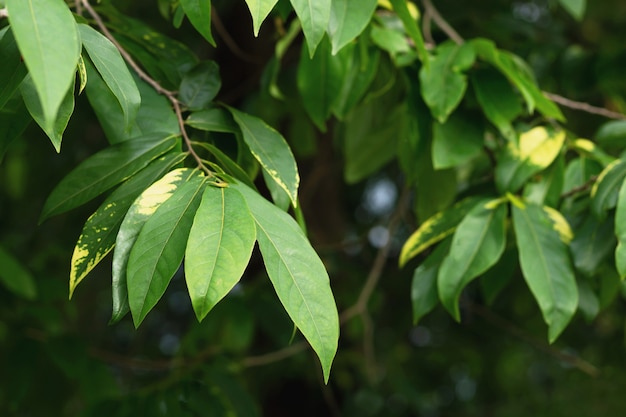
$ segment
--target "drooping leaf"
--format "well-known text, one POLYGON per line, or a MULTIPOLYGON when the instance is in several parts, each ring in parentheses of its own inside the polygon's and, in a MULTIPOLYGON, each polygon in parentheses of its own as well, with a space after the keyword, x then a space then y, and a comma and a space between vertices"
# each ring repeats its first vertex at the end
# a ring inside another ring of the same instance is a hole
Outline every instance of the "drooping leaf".
POLYGON ((252 17, 253 23, 253 30, 254 36, 258 36, 259 30, 261 25, 266 18, 269 14, 278 0, 246 0, 249 9, 252 17))
POLYGON ((12 32, 11 30, 6 30, 4 34, 0 39, 0 56, 2 56, 3 63, 0 66, 0 80, 2 80, 0 87, 0 110, 9 101, 19 87, 28 72, 23 62, 12 32))
POLYGON ((522 59, 508 52, 498 50, 493 41, 484 39, 475 39, 470 42, 479 57, 492 65, 508 78, 511 83, 519 90, 527 104, 527 109, 529 113, 533 112, 535 108, 548 117, 551 117, 559 121, 566 120, 557 105, 542 94, 541 90, 538 87, 530 69, 522 59))
POLYGON ((564 143, 566 135, 564 131, 539 126, 531 129, 521 134, 517 142, 510 142, 506 149, 498 159, 495 174, 497 187, 500 192, 515 192, 533 175, 548 167, 560 153, 564 143))
POLYGON ((458 166, 468 162, 477 156, 482 152, 484 144, 484 133, 481 125, 476 123, 472 118, 456 114, 446 120, 444 124, 434 121, 433 126, 432 161, 434 169, 444 169, 458 166))
POLYGON ((602 222, 593 216, 586 216, 583 222, 576 228, 573 239, 570 245, 570 249, 575 268, 583 274, 590 277, 596 273, 600 265, 614 249, 616 244, 614 229, 614 222, 612 218, 606 218, 602 222))
POLYGON ((565 164, 563 155, 561 153, 557 158, 546 170, 541 173, 535 181, 527 183, 524 188, 523 195, 527 201, 539 205, 544 205, 552 207, 557 207, 560 201, 560 197, 563 191, 563 187, 565 171, 565 164))
POLYGON ((34 84, 31 77, 27 76, 22 83, 20 87, 20 91, 26 107, 33 119, 44 131, 49 138, 56 151, 60 152, 61 143, 63 134, 69 122, 69 120, 74 110, 74 91, 73 86, 68 91, 58 110, 56 118, 51 126, 48 125, 34 84))
POLYGON ((116 189, 89 218, 84 225, 74 250, 71 262, 69 296, 71 297, 76 287, 99 262, 113 249, 120 226, 128 210, 137 197, 147 188, 166 173, 171 167, 183 160, 186 155, 179 153, 170 153, 152 162, 116 189))
POLYGON ((188 290, 197 319, 201 321, 218 302, 231 290, 241 277, 249 261, 256 238, 255 224, 246 202, 240 192, 230 187, 222 188, 207 186, 205 190, 191 227, 185 253, 185 273, 188 290))
POLYGON ((425 67, 429 67, 428 59, 428 55, 420 29, 417 23, 417 17, 412 14, 407 1, 401 0, 390 0, 394 10, 398 15, 402 22, 407 33, 413 41, 417 50, 419 58, 425 67))
POLYGON ((413 324, 417 325, 420 319, 433 310, 439 301, 437 285, 437 277, 442 261, 447 254, 450 248, 451 239, 447 239, 438 246, 415 270, 412 277, 411 296, 413 315, 413 324))
POLYGON ((328 33, 332 43, 332 54, 334 55, 359 35, 365 28, 370 21, 377 5, 377 0, 333 0, 331 6, 331 10, 328 28, 328 33))
POLYGON ((479 197, 468 197, 443 212, 438 213, 422 223, 418 229, 410 236, 404 244, 400 254, 399 261, 400 267, 404 266, 407 262, 429 247, 445 238, 453 233, 458 225, 467 214, 479 201, 479 197))
POLYGON ((78 24, 83 45, 98 72, 109 89, 117 99, 124 115, 124 123, 125 131, 129 132, 136 117, 141 103, 141 96, 137 86, 127 66, 116 47, 103 35, 89 26, 84 24, 78 24))
POLYGON ((201 200, 202 193, 207 184, 204 177, 200 175, 192 175, 187 182, 180 185, 169 198, 160 205, 148 219, 140 231, 128 257, 127 276, 128 300, 135 327, 139 326, 148 313, 163 295, 170 281, 180 266, 184 257, 186 244, 195 214, 201 200))
POLYGON ((310 57, 312 58, 328 27, 331 13, 331 0, 290 0, 291 3, 302 25, 302 28, 308 48, 310 57))
POLYGON ((171 149, 177 144, 178 138, 163 134, 152 134, 108 147, 85 160, 60 181, 50 194, 43 207, 41 217, 42 221, 54 215, 67 211, 80 205, 103 193, 138 172, 154 159, 171 149))
POLYGON ((13 34, 36 88, 44 115, 46 130, 52 130, 60 107, 74 81, 76 69, 81 49, 81 41, 74 18, 66 3, 61 0, 7 0, 6 5, 13 34))
POLYGON ((617 159, 610 155, 605 152, 597 145, 589 140, 580 138, 573 141, 571 145, 573 149, 577 151, 582 155, 595 160, 602 164, 605 167, 617 159))
POLYGON ((585 12, 586 6, 586 0, 558 0, 562 7, 573 17, 578 21, 582 20, 585 12))
POLYGON ((255 158, 280 187, 284 189, 288 194, 294 207, 297 207, 297 192, 300 179, 294 157, 286 141, 276 130, 269 126, 262 120, 256 117, 242 112, 233 108, 229 108, 242 133, 244 141, 248 146, 252 154, 255 158))
POLYGON ((140 232, 148 219, 152 216, 159 206, 169 199, 178 188, 195 172, 191 168, 179 168, 168 173, 148 188, 137 197, 124 217, 116 238, 112 266, 112 277, 113 311, 111 322, 117 322, 130 310, 128 298, 127 269, 129 256, 140 232))
POLYGON ((326 131, 326 121, 330 116, 333 104, 341 91, 342 84, 351 56, 351 48, 346 48, 336 55, 332 55, 330 43, 325 36, 320 44, 314 56, 310 58, 303 47, 298 67, 297 81, 298 89, 302 98, 303 106, 317 127, 322 131, 326 131))
POLYGON ((470 42, 462 45, 456 45, 450 40, 437 47, 435 56, 430 59, 430 65, 421 67, 420 74, 420 79, 422 87, 422 97, 431 110, 433 117, 441 123, 444 123, 463 98, 467 87, 467 78, 462 72, 470 68, 473 64, 476 57, 470 42))
POLYGON ((181 0, 180 4, 185 13, 194 27, 214 48, 216 44, 211 31, 211 0, 181 0))
POLYGON ((218 108, 209 109, 193 112, 189 115, 185 121, 186 124, 196 129, 212 132, 236 133, 238 129, 231 116, 224 109, 218 108))
POLYGON ((99 74, 90 62, 86 60, 85 64, 88 76, 89 82, 86 88, 87 97, 109 142, 115 144, 140 136, 158 132, 174 134, 179 134, 180 130, 176 116, 167 99, 163 96, 158 94, 153 88, 143 81, 135 77, 135 82, 141 94, 141 104, 131 130, 126 130, 124 123, 124 114, 118 101, 99 74))
POLYGON ((578 303, 578 308, 587 322, 589 323, 595 319, 600 310, 600 302, 597 294, 596 294, 587 280, 582 279, 577 281, 579 298, 578 303))
POLYGON ((549 328, 548 335, 551 344, 561 334, 575 313, 578 303, 578 295, 577 286, 566 246, 561 240, 554 227, 553 221, 541 207, 530 204, 520 207, 516 204, 512 204, 513 221, 522 272, 527 283, 542 312, 545 321, 549 328))
POLYGON ((211 101, 215 98, 221 87, 221 80, 219 72, 219 68, 215 61, 203 61, 186 73, 182 80, 179 91, 179 99, 191 110, 199 110, 207 107, 211 101))
POLYGON ((0 247, 0 282, 6 289, 19 296, 29 300, 35 299, 37 295, 37 289, 34 278, 28 270, 12 255, 1 246, 0 247))
POLYGON ((278 185, 267 172, 267 171, 263 169, 262 174, 264 181, 270 193, 273 203, 278 207, 284 211, 288 211, 291 205, 291 201, 288 194, 281 188, 278 185))
POLYGON ((231 186, 240 191, 246 200, 257 225, 257 238, 269 277, 280 300, 292 320, 308 341, 319 357, 326 382, 329 376, 331 365, 337 349, 339 330, 338 313, 330 286, 329 278, 324 265, 293 218, 270 203, 253 190, 241 184, 236 184, 231 186))
POLYGON ((473 74, 471 78, 476 97, 487 119, 495 125, 504 137, 513 141, 515 133, 511 123, 522 111, 522 104, 518 94, 513 89, 509 81, 495 70, 482 70, 473 74))
POLYGON ((505 222, 507 213, 507 204, 498 203, 493 208, 493 202, 482 200, 464 217, 457 227, 452 239, 450 251, 440 265, 437 281, 439 296, 444 306, 456 320, 460 322, 460 313, 458 303, 460 295, 465 286, 496 263, 504 251, 506 240, 505 222))
POLYGON ((619 159, 613 162, 604 168, 591 188, 591 208, 593 213, 599 218, 603 218, 608 210, 616 206, 618 199, 618 194, 623 182, 626 177, 626 161, 619 159))
POLYGON ((407 123, 409 116, 406 103, 399 103, 382 115, 379 107, 387 100, 371 100, 354 109, 346 118, 343 127, 342 133, 344 141, 344 154, 346 159, 344 169, 344 177, 347 183, 357 183, 378 170, 391 160, 396 155, 397 147, 397 141, 402 139, 406 135, 407 123))

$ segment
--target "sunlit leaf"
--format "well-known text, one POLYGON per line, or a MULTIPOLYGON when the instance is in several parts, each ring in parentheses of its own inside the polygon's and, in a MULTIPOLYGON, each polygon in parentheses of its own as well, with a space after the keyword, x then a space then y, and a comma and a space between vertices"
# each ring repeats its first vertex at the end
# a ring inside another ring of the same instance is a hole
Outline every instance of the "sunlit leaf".
POLYGON ((132 125, 137 115, 141 101, 141 96, 137 86, 132 76, 119 52, 115 46, 103 35, 89 26, 84 24, 78 24, 83 45, 95 67, 110 90, 116 98, 123 111, 125 131, 130 131, 132 125))
POLYGON ((621 279, 626 278, 626 181, 622 181, 619 191, 615 216, 615 232, 618 242, 617 248, 615 250, 615 261, 617 269, 621 279))
POLYGON ((278 0, 246 0, 249 9, 252 17, 253 23, 253 30, 254 36, 258 36, 259 31, 260 27, 263 22, 267 17, 271 11, 278 0))
POLYGON ((148 188, 134 201, 123 220, 116 238, 112 266, 113 312, 111 322, 119 321, 129 310, 127 278, 127 269, 129 256, 140 232, 147 221, 154 213, 160 205, 167 201, 180 186, 187 181, 195 171, 189 168, 179 168, 170 172, 148 188))
POLYGON ((417 50, 420 59, 425 67, 429 67, 428 59, 428 55, 420 29, 417 23, 417 16, 411 13, 411 6, 415 7, 414 5, 404 0, 390 0, 394 10, 398 15, 402 22, 407 33, 413 41, 417 50))
POLYGON ((595 160, 599 162, 605 167, 617 159, 603 151, 600 147, 590 140, 580 138, 575 140, 571 144, 572 148, 580 153, 580 154, 595 160))
POLYGON ((455 205, 444 211, 436 214, 422 223, 418 229, 410 236, 404 244, 399 257, 399 265, 402 267, 410 260, 429 247, 445 238, 453 233, 458 225, 467 214, 481 200, 477 197, 470 197, 461 201, 455 205))
POLYGON ((309 342, 321 361, 325 381, 328 381, 331 365, 337 349, 339 330, 338 312, 330 286, 329 278, 324 265, 294 219, 249 188, 235 183, 232 187, 240 191, 246 200, 257 225, 257 238, 269 277, 280 300, 292 320, 309 342))
POLYGON ((176 145, 178 138, 163 134, 152 134, 108 147, 85 160, 60 181, 50 194, 43 207, 41 217, 42 221, 54 215, 67 211, 80 205, 103 193, 136 173, 147 165, 154 159, 171 149, 176 145))
POLYGON ((530 204, 520 207, 516 204, 512 204, 513 221, 521 267, 524 277, 543 314, 544 320, 549 328, 549 341, 553 343, 565 328, 575 313, 578 303, 578 291, 567 248, 554 228, 554 223, 541 207, 530 204))
POLYGON ((44 116, 46 130, 52 130, 61 104, 74 82, 76 69, 81 49, 80 38, 74 18, 66 3, 61 0, 7 0, 6 5, 12 32, 37 90, 44 116))
POLYGON ((573 17, 577 20, 582 20, 584 16, 587 0, 558 0, 562 7, 573 17))
POLYGON ((431 110, 433 117, 441 123, 444 123, 463 98, 467 87, 467 77, 462 73, 472 66, 476 58, 475 53, 470 43, 466 43, 462 45, 456 45, 451 41, 447 41, 436 48, 434 57, 430 57, 430 65, 421 67, 420 74, 420 79, 422 87, 422 96, 431 110))
POLYGON ((459 322, 460 314, 458 303, 461 293, 465 286, 496 263, 504 251, 506 241, 505 224, 507 209, 507 204, 499 204, 495 207, 491 207, 489 200, 482 200, 468 213, 458 225, 454 233, 449 253, 442 262, 439 271, 437 280, 439 295, 442 303, 454 318, 459 322))
POLYGON ((233 108, 229 108, 233 116, 235 121, 240 127, 244 140, 253 155, 263 168, 274 180, 277 184, 287 192, 294 207, 298 206, 297 199, 297 192, 300 180, 295 160, 292 152, 282 135, 259 118, 242 112, 233 108))
POLYGON ((546 205, 552 207, 558 207, 563 189, 565 170, 564 156, 560 155, 548 168, 536 177, 535 181, 528 182, 524 187, 523 194, 527 201, 539 205, 546 205))
POLYGON ((207 186, 205 190, 191 227, 185 253, 185 273, 187 285, 194 310, 199 321, 203 319, 216 304, 231 290, 241 277, 249 261, 256 238, 255 224, 246 202, 240 192, 230 187, 222 188, 207 186))
POLYGON ((594 214, 600 218, 604 217, 607 210, 616 207, 618 200, 618 194, 623 182, 626 177, 626 161, 619 159, 613 162, 604 168, 591 188, 591 207, 594 214))
POLYGON ((333 0, 331 6, 331 11, 328 28, 328 33, 332 43, 332 54, 335 54, 359 35, 369 23, 376 8, 377 0, 333 0))
POLYGON ((211 31, 211 0, 181 0, 180 4, 185 13, 194 27, 209 43, 215 47, 216 44, 211 31))
POLYGON ((70 272, 70 299, 76 287, 99 262, 113 249, 120 226, 130 206, 140 194, 154 182, 164 175, 172 166, 182 161, 186 155, 178 153, 171 153, 154 161, 124 183, 113 192, 88 219, 83 227, 72 256, 70 272))
POLYGON ((188 181, 180 185, 168 199, 159 206, 143 225, 132 248, 128 259, 127 274, 128 300, 135 327, 139 326, 148 313, 163 295, 170 281, 182 263, 189 234, 196 211, 200 203, 203 190, 206 186, 205 177, 198 175, 192 175, 188 181))
POLYGON ((317 47, 321 41, 328 27, 331 11, 331 0, 290 0, 291 3, 297 15, 301 22, 303 31, 308 48, 310 58, 314 55, 317 47))

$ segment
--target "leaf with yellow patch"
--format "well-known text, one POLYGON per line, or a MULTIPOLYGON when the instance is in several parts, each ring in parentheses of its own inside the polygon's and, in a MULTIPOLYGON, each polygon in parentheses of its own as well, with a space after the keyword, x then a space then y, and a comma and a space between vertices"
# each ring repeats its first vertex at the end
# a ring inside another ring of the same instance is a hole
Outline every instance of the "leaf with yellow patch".
POLYGON ((434 215, 424 222, 421 225, 407 240, 402 248, 398 264, 402 267, 410 260, 434 244, 442 240, 453 233, 457 226, 465 216, 480 200, 478 197, 470 197, 461 201, 455 205, 445 210, 434 215))
POLYGON ((126 213, 135 199, 151 184, 165 174, 170 168, 183 160, 186 154, 180 153, 170 153, 156 160, 120 186, 104 201, 96 211, 86 222, 74 250, 71 263, 69 296, 71 298, 76 287, 99 262, 113 249, 118 231, 126 213))
POLYGON ((119 321, 129 310, 127 286, 127 266, 130 253, 143 226, 160 205, 169 199, 180 185, 187 181, 195 171, 189 168, 180 168, 170 172, 143 192, 133 203, 125 216, 116 239, 112 270, 113 314, 110 322, 119 321))
POLYGON ((598 218, 602 218, 606 215, 606 211, 610 210, 616 206, 618 201, 618 193, 626 175, 626 160, 617 159, 606 167, 598 177, 591 190, 591 210, 598 218))

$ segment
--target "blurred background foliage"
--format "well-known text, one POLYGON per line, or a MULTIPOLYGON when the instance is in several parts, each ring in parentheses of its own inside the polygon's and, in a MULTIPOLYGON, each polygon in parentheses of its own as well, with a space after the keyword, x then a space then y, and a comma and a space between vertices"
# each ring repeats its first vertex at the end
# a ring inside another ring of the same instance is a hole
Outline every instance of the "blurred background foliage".
MULTIPOLYGON (((340 312, 353 304, 381 246, 393 239, 381 281, 372 298, 368 323, 350 319, 342 328, 339 349, 328 386, 324 386, 317 361, 298 336, 292 341, 293 327, 265 278, 260 256, 255 254, 241 284, 201 323, 196 322, 181 276, 174 279, 166 295, 137 331, 129 317, 110 327, 110 259, 99 266, 70 303, 67 298, 69 258, 84 221, 98 205, 98 201, 37 225, 42 204, 53 186, 78 163, 107 144, 84 95, 80 96, 64 139, 63 152, 57 154, 34 123, 8 150, 0 167, 0 245, 23 264, 36 283, 36 291, 20 295, 0 286, 0 413, 4 416, 209 416, 230 415, 305 416, 559 416, 624 415, 626 400, 621 392, 626 383, 625 304, 622 297, 611 298, 615 292, 626 293, 624 286, 608 278, 605 292, 609 305, 591 322, 579 313, 554 346, 545 343, 545 324, 522 279, 514 279, 488 310, 483 305, 477 282, 469 286, 461 302, 463 321, 458 325, 440 306, 416 326, 412 325, 410 293, 412 270, 397 268, 398 250, 415 225, 403 218, 398 232, 389 238, 386 226, 401 197, 399 168, 392 163, 357 185, 347 185, 343 178, 341 156, 330 132, 319 135, 300 109, 274 99, 264 90, 266 69, 280 27, 265 23, 258 38, 251 37, 251 19, 244 1, 213 0, 222 30, 215 30, 217 50, 202 40, 185 20, 178 30, 163 16, 170 2, 114 2, 120 10, 187 44, 199 57, 219 61, 223 83, 219 99, 257 114, 285 133, 299 159, 302 178, 301 199, 311 238, 328 269, 340 312)), ((620 112, 626 111, 626 3, 619 0, 590 1, 582 23, 576 21, 553 0, 521 1, 485 0, 478 2, 436 1, 441 13, 464 38, 484 37, 528 60, 544 90, 620 112)), ((592 138, 607 120, 598 116, 564 109, 570 130, 592 138)), ((283 61, 283 88, 293 88, 298 51, 291 48, 283 61)), ((433 37, 438 43, 447 37, 434 26, 433 37)), ((520 273, 516 270, 503 272, 502 280, 520 273)))

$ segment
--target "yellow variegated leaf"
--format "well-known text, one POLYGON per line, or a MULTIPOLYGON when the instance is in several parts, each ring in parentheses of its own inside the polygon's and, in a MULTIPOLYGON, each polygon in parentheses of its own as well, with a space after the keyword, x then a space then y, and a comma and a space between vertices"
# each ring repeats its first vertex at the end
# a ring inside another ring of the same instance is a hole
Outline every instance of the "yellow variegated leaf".
POLYGON ((574 234, 569 224, 569 223, 561 213, 553 208, 548 206, 543 206, 543 210, 546 212, 553 223, 553 227, 558 233, 560 238, 563 243, 568 244, 573 240, 574 234))

